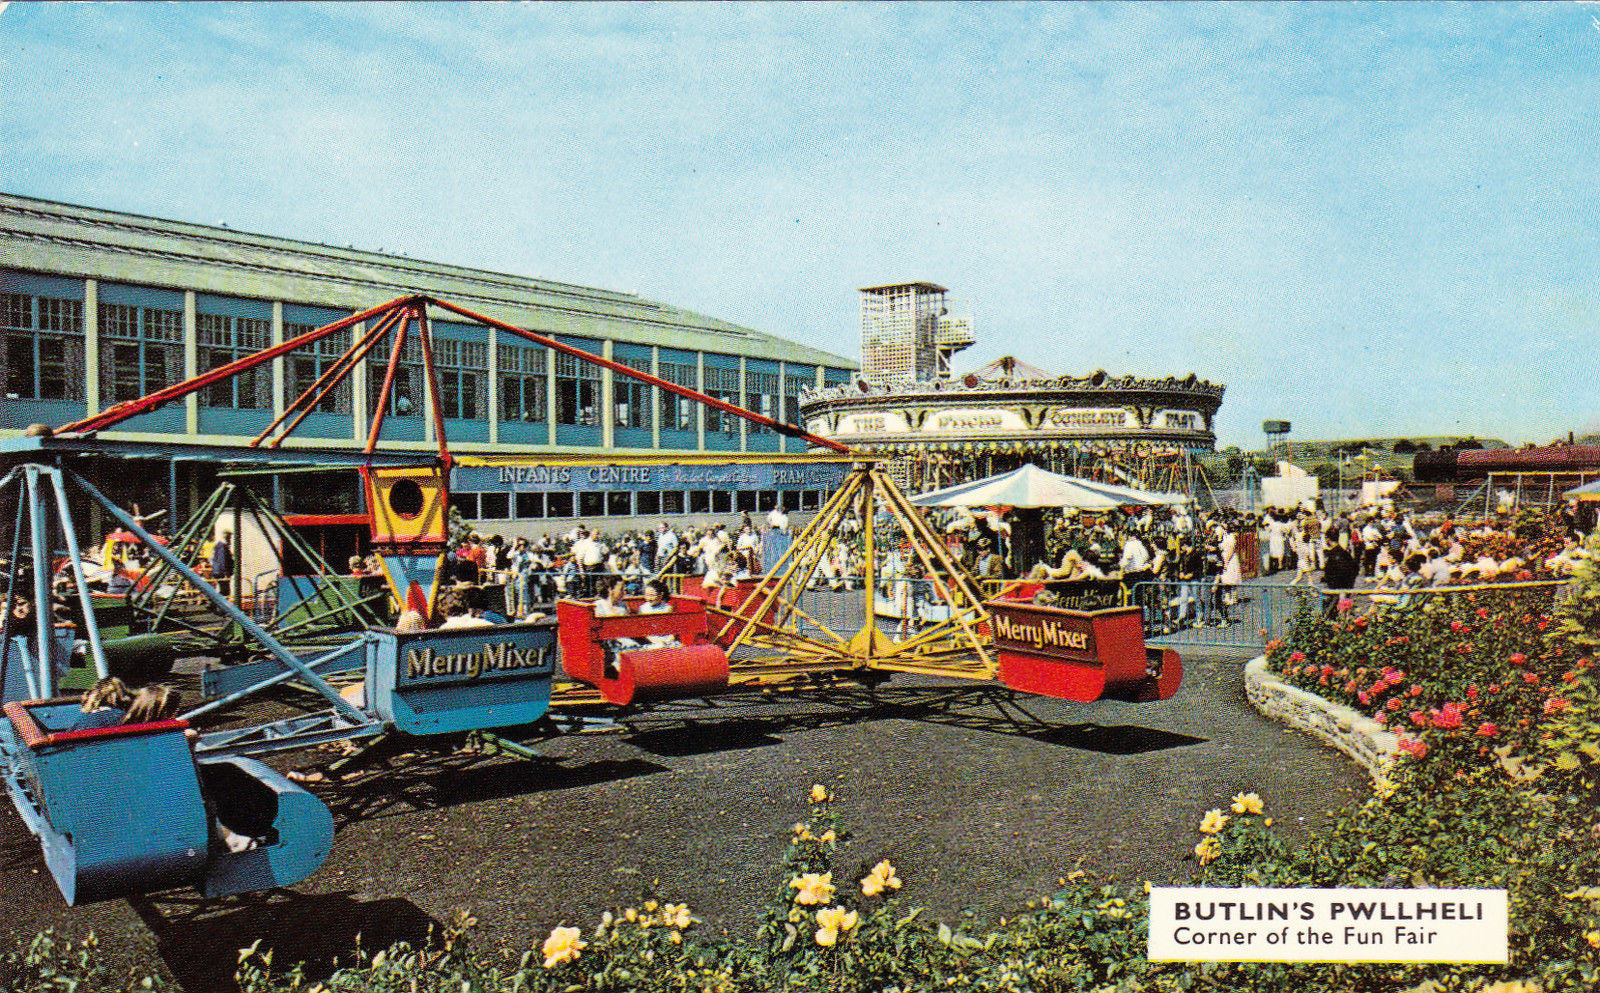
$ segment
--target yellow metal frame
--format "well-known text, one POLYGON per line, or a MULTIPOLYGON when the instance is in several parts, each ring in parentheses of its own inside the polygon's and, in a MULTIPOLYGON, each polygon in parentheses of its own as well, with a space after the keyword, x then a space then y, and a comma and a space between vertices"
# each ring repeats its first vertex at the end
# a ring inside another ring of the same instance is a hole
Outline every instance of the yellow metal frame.
POLYGON ((748 599, 735 610, 709 608, 723 622, 715 637, 732 652, 747 645, 775 650, 782 658, 732 663, 729 682, 740 683, 751 677, 858 669, 907 672, 973 679, 993 679, 999 669, 983 629, 989 615, 975 581, 962 569, 889 476, 870 462, 857 462, 839 490, 824 505, 748 599), (875 603, 882 565, 873 522, 882 511, 901 527, 918 562, 935 585, 936 599, 948 605, 950 617, 897 644, 877 629, 875 603), (866 609, 862 628, 852 633, 836 632, 804 613, 797 603, 814 578, 841 523, 853 512, 862 525, 866 609), (796 623, 797 616, 821 631, 825 638, 801 633, 796 623))

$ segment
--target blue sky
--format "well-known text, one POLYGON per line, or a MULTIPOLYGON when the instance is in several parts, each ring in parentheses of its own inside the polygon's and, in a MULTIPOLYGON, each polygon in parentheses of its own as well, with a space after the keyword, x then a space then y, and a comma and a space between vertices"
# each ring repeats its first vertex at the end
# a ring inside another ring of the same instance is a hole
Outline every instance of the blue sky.
POLYGON ((854 357, 859 353, 855 288, 910 279, 938 281, 972 309, 981 341, 960 358, 967 368, 1008 353, 1057 373, 1197 374, 1227 384, 1218 443, 1257 446, 1263 418, 1291 419, 1297 438, 1461 433, 1523 441, 1600 430, 1600 124, 1600 4, 1394 5, 352 5, 12 4, 0 12, 0 190, 634 292, 854 357))

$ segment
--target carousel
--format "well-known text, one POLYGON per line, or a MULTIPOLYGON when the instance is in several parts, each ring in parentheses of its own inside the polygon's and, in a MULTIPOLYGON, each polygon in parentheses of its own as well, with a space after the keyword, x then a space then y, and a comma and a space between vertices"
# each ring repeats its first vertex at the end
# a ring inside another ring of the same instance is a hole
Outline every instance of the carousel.
POLYGON ((1067 476, 1161 492, 1193 493, 1203 487, 1197 456, 1215 450, 1214 418, 1226 388, 1193 375, 1156 379, 1110 375, 1102 370, 1083 377, 1054 376, 1008 356, 957 379, 872 385, 863 382, 826 388, 801 397, 801 414, 807 431, 882 459, 895 467, 898 482, 915 492, 955 485, 1033 464, 1067 476))

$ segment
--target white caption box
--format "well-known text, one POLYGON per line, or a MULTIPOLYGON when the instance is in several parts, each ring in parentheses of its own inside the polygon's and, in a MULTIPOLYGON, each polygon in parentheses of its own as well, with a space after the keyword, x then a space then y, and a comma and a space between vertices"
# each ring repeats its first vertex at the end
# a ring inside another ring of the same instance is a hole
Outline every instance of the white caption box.
POLYGON ((1148 958, 1152 961, 1447 962, 1508 963, 1508 903, 1505 889, 1226 888, 1169 887, 1151 889, 1148 958))

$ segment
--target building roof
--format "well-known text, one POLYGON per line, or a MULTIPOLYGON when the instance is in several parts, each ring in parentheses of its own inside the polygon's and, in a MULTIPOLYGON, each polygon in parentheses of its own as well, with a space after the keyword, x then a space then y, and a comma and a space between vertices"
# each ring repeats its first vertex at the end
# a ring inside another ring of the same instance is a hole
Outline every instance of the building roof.
POLYGON ((858 288, 858 292, 872 292, 908 288, 914 288, 924 292, 933 293, 949 292, 947 288, 930 282, 908 282, 858 288))
POLYGON ((402 296, 421 293, 449 300, 503 321, 543 332, 695 350, 731 352, 753 357, 854 369, 852 360, 724 321, 626 293, 307 242, 0 193, 0 264, 52 274, 187 289, 355 311, 402 296))

